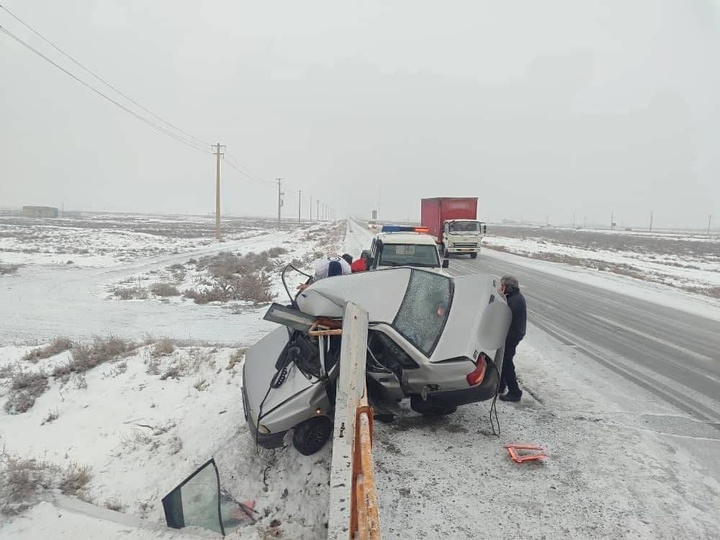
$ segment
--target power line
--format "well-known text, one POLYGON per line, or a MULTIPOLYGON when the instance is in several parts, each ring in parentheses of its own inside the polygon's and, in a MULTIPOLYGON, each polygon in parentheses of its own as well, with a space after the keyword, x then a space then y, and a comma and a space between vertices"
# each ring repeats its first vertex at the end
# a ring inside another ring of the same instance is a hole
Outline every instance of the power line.
POLYGON ((0 31, 1 31, 26 48, 42 58, 49 63, 84 86, 139 120, 170 137, 178 141, 204 153, 210 153, 207 149, 192 141, 183 138, 146 118, 125 106, 76 76, 12 33, 0 25, 0 31))
MULTIPOLYGON (((0 31, 76 81, 90 90, 137 119, 153 128, 177 141, 203 153, 210 153, 207 148, 213 146, 196 137, 167 121, 124 93, 57 46, 1 4, 0 8, 42 40, 97 80, 166 126, 164 126, 151 120, 136 112, 77 76, 4 27, 0 25, 0 31), (171 131, 168 127, 178 132, 171 131)), ((248 172, 236 158, 226 152, 223 157, 227 165, 248 179, 265 184, 275 184, 279 180, 262 179, 248 172)), ((220 154, 219 150, 214 154, 220 154)))
POLYGON ((226 159, 225 163, 233 169, 238 172, 245 177, 256 182, 266 184, 275 184, 275 180, 270 180, 258 178, 249 175, 244 171, 237 167, 231 162, 226 159))
MULTIPOLYGON (((251 179, 262 181, 267 181, 260 178, 254 175, 247 171, 245 167, 233 156, 229 153, 226 153, 225 159, 230 165, 235 167, 236 170, 245 176, 251 179)), ((270 180, 271 183, 275 181, 270 180)))
POLYGON ((198 144, 206 147, 211 145, 210 144, 190 134, 178 127, 160 117, 130 97, 108 82, 50 41, 4 6, 0 4, 0 9, 4 10, 13 18, 61 54, 99 81, 156 119, 186 136, 198 144))

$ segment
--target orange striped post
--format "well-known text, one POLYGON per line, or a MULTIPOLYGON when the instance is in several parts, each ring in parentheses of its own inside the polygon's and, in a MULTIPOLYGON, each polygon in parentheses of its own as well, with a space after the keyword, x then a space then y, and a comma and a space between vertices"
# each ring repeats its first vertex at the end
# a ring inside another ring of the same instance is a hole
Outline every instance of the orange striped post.
POLYGON ((372 453, 373 409, 367 405, 367 399, 364 395, 357 409, 356 433, 353 457, 353 484, 351 507, 351 530, 353 534, 352 539, 371 540, 380 540, 380 535, 378 505, 374 474, 374 462, 372 453))
MULTIPOLYGON (((331 464, 330 506, 328 516, 328 540, 380 540, 380 533, 378 502, 376 492, 372 451, 373 411, 367 402, 366 364, 368 328, 368 314, 361 307, 349 302, 345 306, 342 328, 340 371, 337 386, 333 443, 333 452, 331 464)), ((332 325, 319 321, 313 332, 337 331, 332 325)))

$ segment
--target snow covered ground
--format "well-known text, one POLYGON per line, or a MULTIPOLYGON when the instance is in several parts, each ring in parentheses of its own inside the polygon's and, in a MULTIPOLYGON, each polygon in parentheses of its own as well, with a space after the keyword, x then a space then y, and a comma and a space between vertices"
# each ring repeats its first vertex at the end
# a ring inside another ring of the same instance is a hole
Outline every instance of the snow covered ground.
MULTIPOLYGON (((24 263, 16 272, 0 276, 0 403, 27 389, 20 383, 32 374, 43 383, 30 409, 21 414, 0 413, 0 435, 3 508, 1 536, 22 538, 87 537, 88 529, 96 532, 94 537, 187 538, 189 534, 207 538, 205 531, 167 531, 160 499, 208 458, 214 457, 221 471, 222 484, 237 500, 255 500, 259 520, 235 533, 243 538, 316 538, 324 535, 330 447, 309 459, 294 452, 256 451, 245 425, 240 395, 240 375, 244 350, 275 325, 261 320, 266 308, 250 302, 235 301, 198 304, 189 299, 151 295, 144 300, 119 300, 108 291, 125 280, 145 287, 168 278, 181 266, 185 277, 176 284, 181 290, 203 274, 187 261, 225 252, 242 255, 274 249, 283 252, 273 260, 304 264, 322 253, 337 253, 345 234, 345 223, 292 225, 276 231, 269 222, 227 235, 224 243, 195 239, 193 248, 186 239, 196 221, 200 230, 209 230, 210 219, 162 220, 166 228, 183 234, 134 235, 134 248, 88 232, 89 227, 61 227, 67 246, 83 239, 96 242, 82 265, 67 265, 48 256, 56 251, 58 235, 29 235, 24 242, 33 249, 20 260, 0 251, 0 260, 24 263), (94 504, 68 510, 61 502, 41 504, 14 516, 34 490, 42 500, 56 494, 66 478, 79 469, 86 471, 90 479, 68 491, 94 504), (78 346, 99 349, 112 338, 130 350, 118 356, 107 352, 95 368, 67 373, 78 346), (34 362, 23 357, 62 336, 75 342, 75 348, 34 362), (138 518, 136 522, 116 518, 108 507, 138 518), (102 258, 91 258, 94 249, 105 254, 102 258)), ((277 271, 270 271, 270 294, 285 296, 277 271)), ((34 228, 20 219, 16 221, 22 236, 34 228)), ((296 274, 288 283, 292 289, 305 278, 296 274)), ((12 226, 5 224, 5 238, 11 237, 12 226)), ((143 226, 135 217, 133 229, 143 226)), ((125 231, 112 232, 126 239, 125 231)))
MULTIPOLYGON (((44 501, 16 515, 0 515, 0 536, 11 538, 95 537, 198 538, 215 536, 202 530, 167 531, 159 499, 211 456, 217 460, 223 485, 238 500, 255 500, 259 520, 231 534, 243 538, 322 538, 325 532, 330 446, 307 458, 291 449, 256 452, 245 426, 239 394, 242 351, 275 325, 262 321, 264 308, 242 300, 201 305, 178 296, 123 300, 110 293, 114 287, 169 282, 184 267, 183 278, 173 282, 180 290, 191 287, 204 276, 190 261, 225 250, 243 255, 283 247, 277 263, 343 249, 356 256, 370 244, 371 232, 353 222, 326 235, 328 225, 306 224, 273 231, 271 223, 241 222, 221 245, 192 236, 193 227, 211 234, 212 220, 205 218, 161 218, 157 230, 183 232, 149 236, 141 215, 131 218, 132 242, 114 247, 105 235, 86 234, 90 225, 74 228, 91 243, 84 262, 70 265, 51 256, 57 236, 24 241, 38 252, 0 251, 0 261, 25 263, 14 273, 0 275, 0 401, 3 405, 24 388, 12 388, 19 371, 37 376, 31 379, 41 390, 30 410, 19 415, 0 411, 3 480, 33 481, 18 472, 23 460, 37 459, 31 470, 44 480, 33 487, 44 501), (73 350, 35 361, 22 358, 61 335, 88 347, 113 335, 130 349, 83 372, 67 372, 73 350), (56 495, 63 488, 72 498, 56 495)), ((720 485, 715 467, 720 460, 720 443, 708 429, 617 376, 585 360, 574 350, 533 329, 518 351, 517 364, 529 392, 521 404, 498 403, 502 431, 499 438, 490 433, 489 403, 466 406, 445 420, 428 421, 401 404, 395 424, 376 423, 375 458, 384 538, 607 538, 713 538, 720 529, 720 485), (541 463, 515 465, 501 446, 509 441, 544 444, 550 456, 541 463)), ((623 275, 604 280, 589 269, 571 268, 570 274, 615 289, 639 281, 623 275)), ((125 235, 118 216, 105 216, 98 228, 125 235)), ((2 236, 13 251, 23 242, 11 241, 13 224, 3 220, 2 236)), ((669 286, 647 283, 648 294, 662 296, 669 286)), ((277 273, 271 273, 271 293, 283 294, 277 273)), ((21 223, 23 235, 48 225, 21 223)), ((552 271, 565 271, 564 266, 545 262, 552 271)), ((700 304, 709 313, 716 313, 714 305, 700 304)), ((678 291, 690 305, 698 300, 678 291)))
POLYGON ((569 264, 596 270, 603 274, 627 276, 646 281, 661 284, 720 299, 720 237, 699 234, 666 232, 647 232, 616 230, 602 230, 509 226, 493 226, 484 240, 485 245, 493 249, 539 260, 569 264))

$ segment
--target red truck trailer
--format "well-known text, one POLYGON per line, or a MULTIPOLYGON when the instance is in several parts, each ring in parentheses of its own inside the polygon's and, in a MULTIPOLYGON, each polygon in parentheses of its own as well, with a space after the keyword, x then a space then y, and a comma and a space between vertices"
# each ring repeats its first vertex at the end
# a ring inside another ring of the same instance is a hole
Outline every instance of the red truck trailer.
POLYGON ((477 220, 477 197, 440 197, 421 199, 421 223, 423 227, 427 227, 430 235, 434 236, 445 258, 452 253, 462 254, 467 253, 474 259, 480 250, 482 237, 486 229, 485 224, 477 220))

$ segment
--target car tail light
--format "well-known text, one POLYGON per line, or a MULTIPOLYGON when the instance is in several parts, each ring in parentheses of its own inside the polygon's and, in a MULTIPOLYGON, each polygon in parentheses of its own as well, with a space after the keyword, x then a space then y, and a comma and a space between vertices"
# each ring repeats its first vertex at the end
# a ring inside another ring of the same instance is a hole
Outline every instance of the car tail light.
POLYGON ((469 386, 475 386, 481 383, 484 379, 487 367, 486 355, 484 353, 480 353, 478 357, 477 363, 475 369, 471 372, 466 375, 466 380, 469 386))

